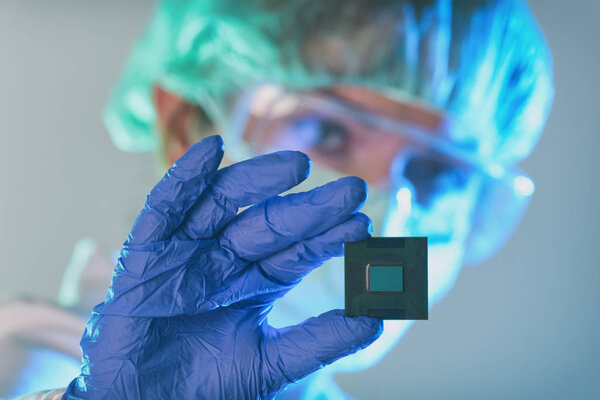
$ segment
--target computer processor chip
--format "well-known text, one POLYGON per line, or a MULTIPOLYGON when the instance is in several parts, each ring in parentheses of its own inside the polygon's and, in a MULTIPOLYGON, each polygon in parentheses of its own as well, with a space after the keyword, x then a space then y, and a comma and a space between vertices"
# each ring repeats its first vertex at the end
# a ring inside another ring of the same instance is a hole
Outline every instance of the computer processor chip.
POLYGON ((363 315, 386 319, 405 319, 409 320, 428 319, 427 266, 427 237, 374 237, 362 241, 345 243, 345 315, 351 317, 363 315))

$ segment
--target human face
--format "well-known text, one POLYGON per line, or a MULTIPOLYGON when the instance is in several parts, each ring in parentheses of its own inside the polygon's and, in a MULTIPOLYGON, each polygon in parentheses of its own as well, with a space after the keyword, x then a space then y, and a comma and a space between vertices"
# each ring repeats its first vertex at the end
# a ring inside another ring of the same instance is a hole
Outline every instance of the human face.
POLYGON ((290 96, 277 102, 275 114, 286 113, 285 117, 273 116, 273 109, 269 105, 278 94, 276 88, 266 86, 260 90, 253 105, 243 133, 243 141, 254 144, 259 150, 278 148, 293 148, 306 152, 316 164, 339 171, 344 174, 359 176, 371 184, 382 184, 388 179, 392 164, 400 149, 408 144, 406 138, 357 118, 347 118, 337 110, 315 112, 319 104, 307 104, 314 103, 340 102, 347 106, 346 111, 359 110, 363 113, 382 116, 395 119, 401 119, 404 123, 425 128, 440 135, 443 116, 433 110, 413 103, 394 101, 374 91, 352 86, 337 86, 329 89, 310 92, 294 98, 290 96), (265 114, 271 114, 267 121, 265 123, 265 114))
POLYGON ((241 101, 243 113, 234 113, 236 122, 228 135, 231 148, 248 150, 245 156, 279 150, 299 150, 309 155, 316 165, 313 175, 327 175, 333 178, 345 175, 356 175, 368 181, 371 193, 367 207, 386 193, 386 202, 395 204, 394 209, 382 210, 382 202, 378 200, 377 211, 372 216, 377 234, 428 236, 430 243, 452 240, 467 235, 469 263, 474 264, 493 254, 508 236, 525 207, 533 190, 533 184, 526 175, 515 169, 507 169, 481 157, 470 148, 457 142, 455 138, 471 134, 467 128, 440 111, 411 101, 393 100, 380 93, 360 87, 342 86, 307 92, 290 91, 273 85, 262 85, 241 101), (398 221, 393 226, 377 217, 386 211, 398 221))
MULTIPOLYGON (((429 302, 430 306, 445 296, 455 282, 462 264, 481 187, 491 179, 485 169, 491 167, 470 155, 451 142, 452 124, 443 113, 413 102, 393 100, 377 92, 358 87, 341 86, 308 92, 290 92, 274 86, 265 86, 248 95, 240 104, 245 113, 237 112, 234 127, 229 133, 231 147, 249 147, 252 154, 288 149, 304 151, 315 162, 311 177, 295 190, 304 190, 345 175, 355 175, 367 180, 370 188, 369 199, 361 211, 372 218, 376 236, 429 236, 429 302)), ((296 288, 275 304, 268 320, 275 326, 286 326, 333 308, 343 308, 343 259, 333 259, 307 276, 296 288)), ((339 361, 328 370, 356 371, 374 364, 388 351, 411 325, 412 321, 386 321, 383 336, 366 350, 339 361)))
MULTIPOLYGON (((307 92, 295 92, 271 85, 262 85, 248 92, 235 101, 228 127, 223 125, 228 152, 234 162, 258 153, 282 150, 299 150, 308 154, 315 164, 310 178, 294 190, 302 191, 346 175, 360 176, 370 184, 369 198, 362 210, 374 221, 374 234, 384 236, 429 236, 429 305, 439 301, 452 287, 462 264, 472 225, 474 210, 482 198, 480 192, 483 182, 490 180, 488 165, 471 157, 450 141, 452 125, 443 113, 413 102, 393 100, 377 92, 358 87, 340 86, 307 92)), ((277 302, 269 317, 270 323, 275 326, 287 326, 333 308, 343 308, 343 259, 333 259, 311 273, 292 291, 277 302)), ((411 321, 386 321, 384 335, 367 350, 339 361, 332 369, 351 371, 365 368, 377 362, 396 342, 411 325, 411 321)), ((500 212, 502 204, 511 202, 497 201, 494 214, 500 212)), ((498 224, 491 224, 496 233, 498 224)))
MULTIPOLYGON (((407 148, 417 143, 387 130, 385 126, 371 126, 365 121, 321 108, 321 112, 313 113, 319 108, 317 104, 312 106, 301 101, 331 101, 361 110, 364 114, 380 115, 397 119, 432 130, 442 124, 442 117, 434 111, 411 103, 394 102, 378 93, 355 87, 336 87, 323 91, 316 91, 301 97, 290 97, 282 102, 275 100, 279 94, 276 89, 267 87, 242 106, 248 113, 237 121, 238 138, 234 136, 229 148, 245 144, 251 148, 251 153, 260 153, 283 149, 295 149, 307 153, 315 164, 310 178, 294 190, 305 190, 311 187, 345 175, 358 175, 370 183, 370 196, 363 211, 373 219, 377 235, 386 234, 381 230, 390 205, 389 199, 392 188, 390 174, 397 155, 407 148), (323 125, 315 130, 315 124, 323 125)), ((343 308, 343 259, 333 259, 307 275, 298 286, 277 302, 269 315, 269 322, 276 327, 291 325, 333 308, 343 308)), ((387 321, 383 336, 374 344, 365 350, 335 363, 328 371, 356 371, 374 364, 389 351, 410 325, 411 321, 387 321)), ((447 246, 442 249, 439 245, 431 245, 430 250, 430 269, 435 271, 443 267, 443 281, 453 280, 460 263, 459 253, 448 251, 447 246)), ((460 249, 462 244, 453 243, 454 247, 460 249)))

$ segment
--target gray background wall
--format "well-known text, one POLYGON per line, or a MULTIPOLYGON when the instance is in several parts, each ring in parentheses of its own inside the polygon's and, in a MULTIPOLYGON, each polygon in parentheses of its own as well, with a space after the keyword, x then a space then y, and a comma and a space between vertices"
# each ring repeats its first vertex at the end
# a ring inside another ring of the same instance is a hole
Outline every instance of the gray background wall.
MULTIPOLYGON (((600 3, 593 0, 570 1, 534 0, 529 2, 548 39, 555 58, 556 101, 545 132, 535 152, 521 166, 533 176, 537 190, 528 213, 510 242, 494 259, 478 267, 463 270, 452 292, 432 310, 429 321, 417 323, 382 363, 363 373, 340 376, 337 380, 347 392, 357 397, 390 399, 569 398, 588 399, 600 396, 600 320, 598 316, 600 271, 596 244, 599 220, 598 150, 600 146, 597 65, 600 60, 597 41, 600 3)), ((99 119, 101 109, 133 38, 141 31, 153 5, 143 0, 90 2, 59 0, 51 2, 3 0, 0 4, 0 176, 0 296, 30 294, 50 299, 56 294, 63 269, 70 257, 74 242, 86 235, 109 247, 119 247, 155 178, 151 155, 122 154, 114 149, 99 119)))

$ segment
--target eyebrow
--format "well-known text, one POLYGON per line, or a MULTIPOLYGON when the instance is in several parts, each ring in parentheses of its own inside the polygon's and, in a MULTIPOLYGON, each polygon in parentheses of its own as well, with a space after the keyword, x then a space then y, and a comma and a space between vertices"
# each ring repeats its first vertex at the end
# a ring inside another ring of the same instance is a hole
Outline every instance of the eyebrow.
POLYGON ((446 116, 437 110, 415 101, 396 99, 391 99, 382 94, 371 89, 358 87, 380 96, 384 107, 383 111, 369 106, 371 104, 367 102, 363 102, 355 98, 345 97, 343 91, 338 90, 334 85, 330 87, 320 88, 317 91, 332 97, 352 108, 357 108, 362 111, 370 112, 394 119, 401 119, 409 123, 421 126, 432 131, 437 131, 443 127, 446 116))

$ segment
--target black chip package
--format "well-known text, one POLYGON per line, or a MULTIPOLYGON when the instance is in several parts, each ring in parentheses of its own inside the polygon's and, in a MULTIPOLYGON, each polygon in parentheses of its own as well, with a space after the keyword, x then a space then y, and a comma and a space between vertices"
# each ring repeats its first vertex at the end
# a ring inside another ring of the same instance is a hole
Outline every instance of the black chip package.
POLYGON ((361 316, 368 316, 384 319, 419 320, 428 319, 427 243, 427 237, 374 237, 362 241, 345 243, 345 315, 350 317, 361 316))

